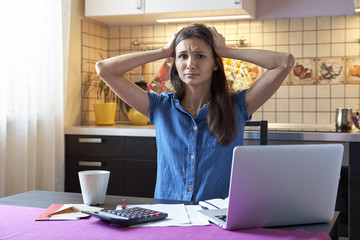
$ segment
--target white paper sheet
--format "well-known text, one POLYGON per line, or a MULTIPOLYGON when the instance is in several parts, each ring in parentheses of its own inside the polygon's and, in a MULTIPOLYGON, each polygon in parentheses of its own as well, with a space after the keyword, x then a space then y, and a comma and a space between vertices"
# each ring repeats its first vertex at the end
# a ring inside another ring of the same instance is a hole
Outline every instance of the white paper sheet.
POLYGON ((186 226, 201 226, 210 225, 209 221, 202 217, 198 214, 198 210, 202 210, 202 207, 199 205, 185 205, 188 215, 189 218, 191 222, 191 224, 186 226))
POLYGON ((216 199, 212 199, 204 201, 200 201, 199 204, 204 207, 210 209, 223 209, 228 208, 229 203, 229 199, 227 197, 226 199, 214 198, 216 199))
MULTIPOLYGON (((174 204, 147 204, 145 205, 126 205, 127 208, 137 207, 141 207, 158 211, 168 213, 168 217, 164 220, 135 225, 131 227, 142 227, 163 226, 198 226, 209 225, 208 221, 197 214, 197 210, 199 210, 202 208, 198 205, 194 205, 174 204)), ((116 209, 121 209, 120 204, 116 209)))

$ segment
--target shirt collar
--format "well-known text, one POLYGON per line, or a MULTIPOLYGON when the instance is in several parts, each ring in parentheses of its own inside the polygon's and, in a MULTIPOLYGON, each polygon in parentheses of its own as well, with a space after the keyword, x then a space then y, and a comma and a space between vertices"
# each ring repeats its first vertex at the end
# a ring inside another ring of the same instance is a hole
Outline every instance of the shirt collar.
MULTIPOLYGON (((207 116, 207 113, 210 101, 204 106, 205 107, 200 108, 198 115, 196 119, 197 122, 204 120, 206 120, 207 116)), ((178 110, 189 115, 190 117, 190 114, 184 109, 182 107, 180 103, 180 101, 176 93, 171 93, 171 95, 173 99, 175 106, 178 110)))

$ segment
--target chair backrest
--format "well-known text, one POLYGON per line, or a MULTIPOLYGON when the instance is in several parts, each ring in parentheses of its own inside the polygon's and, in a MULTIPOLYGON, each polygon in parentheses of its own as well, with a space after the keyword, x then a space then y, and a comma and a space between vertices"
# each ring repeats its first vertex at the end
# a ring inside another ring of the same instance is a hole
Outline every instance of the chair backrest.
POLYGON ((259 126, 260 128, 260 135, 259 139, 260 141, 260 145, 267 145, 268 141, 268 121, 264 120, 259 120, 261 121, 248 121, 246 122, 246 126, 259 126))

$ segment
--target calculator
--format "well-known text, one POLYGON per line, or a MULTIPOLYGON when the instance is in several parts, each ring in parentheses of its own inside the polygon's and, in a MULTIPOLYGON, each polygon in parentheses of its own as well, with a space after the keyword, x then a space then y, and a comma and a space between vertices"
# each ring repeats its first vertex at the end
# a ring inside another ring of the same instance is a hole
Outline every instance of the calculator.
POLYGON ((161 220, 166 218, 169 214, 162 212, 153 210, 140 207, 131 208, 116 210, 107 210, 105 209, 97 212, 87 211, 82 211, 82 212, 109 222, 116 225, 123 226, 129 226, 149 222, 161 220))

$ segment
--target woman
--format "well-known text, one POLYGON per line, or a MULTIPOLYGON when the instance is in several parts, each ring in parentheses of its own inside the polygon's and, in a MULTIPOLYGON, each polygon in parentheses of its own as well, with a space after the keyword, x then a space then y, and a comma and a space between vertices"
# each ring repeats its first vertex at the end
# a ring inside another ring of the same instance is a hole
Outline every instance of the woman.
POLYGON ((215 27, 209 27, 199 24, 194 24, 173 34, 166 46, 157 50, 122 55, 101 61, 96 64, 96 69, 99 75, 121 99, 149 118, 156 128, 156 134, 158 153, 158 165, 155 198, 198 201, 214 198, 226 198, 228 193, 233 148, 238 145, 242 145, 245 124, 252 114, 272 96, 279 87, 293 66, 293 58, 291 54, 262 50, 240 49, 233 49, 226 46, 224 37, 216 31, 215 27), (170 77, 176 93, 164 93, 160 95, 142 90, 126 78, 124 74, 134 68, 146 63, 169 57, 173 57, 170 77), (267 69, 263 75, 250 89, 235 93, 231 93, 226 80, 221 57, 238 59, 250 62, 267 69))

